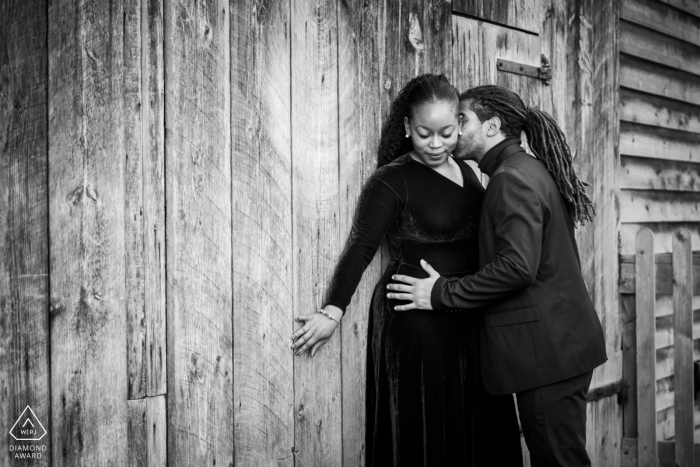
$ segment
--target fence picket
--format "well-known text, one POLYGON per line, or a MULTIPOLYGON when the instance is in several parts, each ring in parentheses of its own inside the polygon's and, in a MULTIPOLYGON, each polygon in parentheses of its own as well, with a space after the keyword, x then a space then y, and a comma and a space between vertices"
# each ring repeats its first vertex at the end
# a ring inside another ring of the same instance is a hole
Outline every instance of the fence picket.
MULTIPOLYGON (((637 373, 638 381, 655 382, 655 318, 654 314, 655 298, 655 274, 654 237, 652 231, 647 228, 638 230, 636 237, 636 281, 637 341, 637 373)), ((638 466, 653 466, 657 465, 655 384, 639 384, 637 390, 638 424, 638 466)))
POLYGON ((691 234, 687 229, 681 229, 673 235, 673 284, 674 337, 675 427, 675 457, 677 466, 694 465, 693 382, 693 352, 692 267, 691 234))

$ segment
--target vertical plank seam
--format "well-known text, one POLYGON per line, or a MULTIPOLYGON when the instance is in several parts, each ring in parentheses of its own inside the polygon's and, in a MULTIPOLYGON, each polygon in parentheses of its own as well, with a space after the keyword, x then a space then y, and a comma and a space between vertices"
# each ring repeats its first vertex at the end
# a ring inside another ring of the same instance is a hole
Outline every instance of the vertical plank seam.
MULTIPOLYGON (((293 91, 293 82, 294 78, 293 67, 293 23, 294 21, 292 4, 293 0, 289 0, 289 23, 287 26, 289 33, 289 71, 290 75, 289 86, 289 96, 290 101, 289 112, 289 127, 290 175, 290 238, 292 257, 291 279, 292 289, 292 317, 296 314, 297 310, 295 309, 296 299, 296 277, 294 265, 294 229, 295 225, 294 218, 294 203, 293 199, 294 189, 294 162, 293 139, 293 108, 294 104, 293 91)), ((296 467, 297 453, 296 443, 297 429, 296 404, 296 393, 294 356, 293 355, 292 366, 292 402, 293 436, 291 449, 292 453, 293 467, 296 467)), ((291 326, 291 335, 295 332, 293 319, 291 326)))
POLYGON ((235 212, 234 191, 234 163, 233 159, 234 147, 234 120, 231 115, 234 108, 234 94, 232 88, 232 55, 231 51, 232 47, 232 22, 233 16, 231 12, 231 2, 229 2, 224 9, 228 14, 228 18, 224 19, 228 22, 229 29, 228 34, 228 59, 227 61, 229 73, 228 81, 229 93, 229 109, 228 113, 229 125, 229 135, 230 139, 229 148, 230 174, 230 223, 229 228, 231 247, 231 254, 232 258, 231 265, 231 327, 231 400, 233 410, 231 414, 232 418, 231 422, 234 424, 234 430, 232 434, 232 465, 236 463, 236 447, 235 424, 235 395, 236 391, 235 364, 235 345, 236 341, 235 334, 235 263, 234 224, 236 216, 235 212))
MULTIPOLYGON (((341 103, 340 90, 340 56, 339 52, 340 46, 340 27, 339 20, 341 4, 339 0, 336 3, 336 97, 337 101, 336 112, 336 127, 338 134, 336 143, 337 147, 337 181, 338 203, 342 202, 342 193, 341 160, 340 107, 341 103)), ((341 441, 340 445, 341 449, 340 455, 341 461, 341 467, 344 462, 344 444, 342 441, 342 437, 344 421, 343 412, 343 403, 344 385, 342 368, 343 356, 343 348, 342 329, 338 329, 338 337, 340 341, 339 361, 341 369, 340 374, 340 425, 341 441)), ((340 230, 340 218, 337 225, 338 227, 338 252, 342 247, 342 238, 340 230)))
POLYGON ((165 417, 166 423, 165 446, 165 457, 166 465, 169 465, 169 454, 171 443, 171 430, 167 428, 172 426, 172 415, 169 409, 169 386, 173 364, 172 359, 168 357, 170 353, 170 334, 169 317, 170 313, 169 302, 169 290, 168 229, 168 216, 169 206, 167 202, 168 196, 168 152, 169 140, 166 129, 168 120, 167 109, 168 95, 168 80, 166 75, 168 68, 169 54, 165 54, 165 45, 168 40, 170 31, 169 22, 166 17, 170 12, 164 0, 161 7, 162 21, 162 40, 160 45, 162 49, 163 89, 163 100, 162 105, 163 119, 163 198, 164 205, 163 214, 163 232, 164 278, 164 316, 166 366, 165 391, 165 417))
POLYGON ((45 40, 46 60, 44 64, 44 69, 46 77, 45 89, 46 107, 46 150, 45 154, 46 166, 46 221, 47 273, 47 301, 46 305, 48 312, 46 316, 47 326, 47 347, 46 351, 47 361, 47 370, 48 394, 47 403, 48 407, 47 416, 49 420, 47 424, 51 430, 51 435, 48 436, 48 465, 53 466, 53 436, 54 422, 52 401, 53 399, 51 365, 52 346, 51 303, 52 292, 51 285, 51 259, 50 210, 51 206, 50 201, 50 162, 49 158, 50 150, 50 130, 49 101, 50 97, 49 54, 49 43, 50 25, 49 19, 50 9, 48 0, 45 4, 45 40))

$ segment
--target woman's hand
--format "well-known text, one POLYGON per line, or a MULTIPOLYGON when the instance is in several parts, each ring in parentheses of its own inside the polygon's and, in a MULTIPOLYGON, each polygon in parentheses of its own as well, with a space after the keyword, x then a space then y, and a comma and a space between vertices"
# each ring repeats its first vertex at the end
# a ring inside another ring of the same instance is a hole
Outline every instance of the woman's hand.
MULTIPOLYGON (((304 326, 292 335, 293 344, 291 347, 297 356, 310 348, 312 358, 318 349, 329 340, 338 325, 337 322, 317 312, 313 314, 295 318, 299 322, 304 322, 304 326)), ((323 309, 329 314, 339 320, 342 316, 342 311, 338 308, 329 304, 323 309)))

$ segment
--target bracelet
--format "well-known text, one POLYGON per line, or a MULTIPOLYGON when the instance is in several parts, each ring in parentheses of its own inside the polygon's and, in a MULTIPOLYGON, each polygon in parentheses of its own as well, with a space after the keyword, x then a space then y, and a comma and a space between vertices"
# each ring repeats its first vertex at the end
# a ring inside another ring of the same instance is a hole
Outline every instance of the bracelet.
POLYGON ((324 310, 323 309, 319 309, 318 312, 319 313, 325 316, 330 319, 336 321, 340 326, 340 321, 334 317, 324 310))

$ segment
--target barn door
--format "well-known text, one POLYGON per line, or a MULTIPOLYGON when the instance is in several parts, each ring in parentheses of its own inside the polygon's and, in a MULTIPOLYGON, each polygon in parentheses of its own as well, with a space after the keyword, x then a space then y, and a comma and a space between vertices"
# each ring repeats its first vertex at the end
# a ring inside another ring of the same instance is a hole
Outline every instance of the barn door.
MULTIPOLYGON (((485 84, 497 84, 508 88, 519 94, 526 104, 543 109, 553 115, 564 128, 564 123, 565 43, 562 29, 557 27, 556 21, 564 16, 555 14, 556 2, 548 2, 544 0, 499 2, 486 0, 478 1, 455 1, 452 23, 453 38, 452 57, 452 81, 460 92, 474 86, 485 84)), ((480 174, 474 165, 483 182, 487 183, 487 177, 480 174)))

